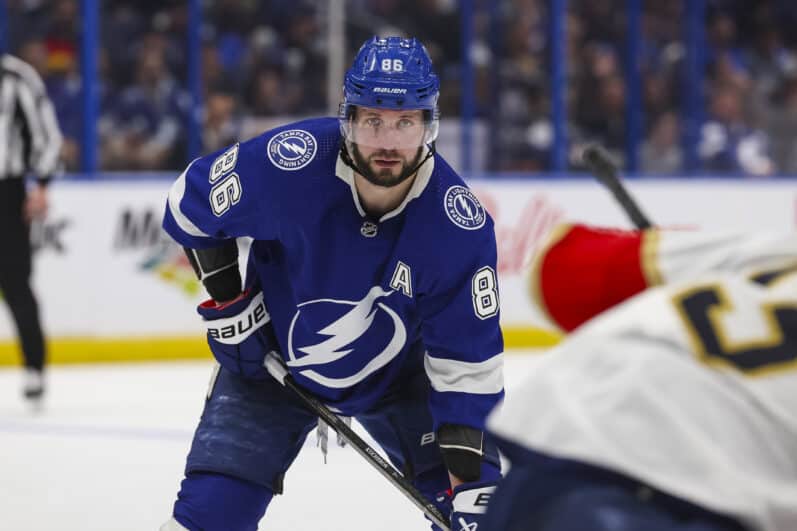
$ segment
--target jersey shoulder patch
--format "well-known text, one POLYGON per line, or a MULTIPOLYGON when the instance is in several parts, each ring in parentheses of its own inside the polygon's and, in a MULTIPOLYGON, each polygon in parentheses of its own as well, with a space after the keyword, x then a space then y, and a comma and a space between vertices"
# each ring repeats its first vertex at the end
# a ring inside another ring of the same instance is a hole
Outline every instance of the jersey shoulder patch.
POLYGON ((313 134, 303 129, 289 129, 275 133, 267 142, 267 154, 271 163, 281 170, 292 171, 300 170, 309 164, 315 157, 318 150, 318 142, 313 134))
POLYGON ((449 220, 458 227, 467 230, 477 230, 484 226, 487 218, 485 210, 474 193, 470 189, 465 186, 459 185, 453 185, 448 188, 444 195, 443 202, 443 207, 449 220))

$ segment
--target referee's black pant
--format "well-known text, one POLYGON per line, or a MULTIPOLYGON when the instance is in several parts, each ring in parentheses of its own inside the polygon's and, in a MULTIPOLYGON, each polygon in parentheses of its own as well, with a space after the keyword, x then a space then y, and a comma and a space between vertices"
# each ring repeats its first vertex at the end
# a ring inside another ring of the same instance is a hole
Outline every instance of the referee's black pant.
POLYGON ((10 310, 18 332, 26 367, 43 370, 45 358, 45 346, 39 318, 38 306, 30 285, 31 259, 30 227, 23 217, 23 208, 25 197, 25 184, 22 178, 0 179, 0 291, 10 310))

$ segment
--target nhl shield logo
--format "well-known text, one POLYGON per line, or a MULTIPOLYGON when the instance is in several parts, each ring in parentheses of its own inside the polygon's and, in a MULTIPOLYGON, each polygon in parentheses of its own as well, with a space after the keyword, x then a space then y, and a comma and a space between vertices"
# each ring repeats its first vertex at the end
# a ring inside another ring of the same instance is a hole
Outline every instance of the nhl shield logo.
POLYGON ((312 161, 316 154, 317 150, 317 142, 313 135, 306 131, 296 129, 281 132, 272 137, 269 141, 267 147, 268 158, 274 165, 283 170, 292 171, 298 170, 304 167, 312 161))
POLYGON ((456 185, 449 188, 446 192, 444 199, 444 208, 449 219, 456 225, 467 230, 476 230, 480 228, 485 224, 486 218, 486 214, 484 209, 472 191, 465 187, 460 185, 456 185))
POLYGON ((374 223, 370 221, 364 221, 360 229, 361 235, 367 238, 372 238, 376 236, 378 231, 378 226, 374 223))

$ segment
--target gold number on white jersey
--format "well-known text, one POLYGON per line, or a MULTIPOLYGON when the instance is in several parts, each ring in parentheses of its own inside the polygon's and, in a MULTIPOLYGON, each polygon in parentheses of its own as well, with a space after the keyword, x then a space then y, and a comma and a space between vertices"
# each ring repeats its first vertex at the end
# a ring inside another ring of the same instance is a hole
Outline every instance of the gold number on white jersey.
MULTIPOLYGON (((748 374, 757 375, 773 371, 797 367, 797 305, 793 301, 785 302, 770 301, 761 305, 760 309, 767 331, 762 337, 745 341, 734 341, 722 321, 722 317, 734 311, 734 305, 728 290, 720 283, 710 283, 691 288, 676 295, 672 300, 690 336, 695 353, 706 363, 730 365, 748 374)), ((750 281, 765 287, 770 287, 786 276, 795 273, 797 268, 791 267, 755 275, 750 281)))

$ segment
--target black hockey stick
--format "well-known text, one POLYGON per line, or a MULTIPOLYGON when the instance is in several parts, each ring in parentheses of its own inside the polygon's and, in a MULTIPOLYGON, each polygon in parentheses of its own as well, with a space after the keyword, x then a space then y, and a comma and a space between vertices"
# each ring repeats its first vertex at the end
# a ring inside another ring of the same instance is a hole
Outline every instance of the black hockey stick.
POLYGON ((617 166, 611 158, 608 152, 599 145, 592 144, 584 148, 582 155, 582 162, 596 178, 600 182, 610 191, 637 229, 647 229, 653 226, 650 220, 641 210, 638 204, 629 193, 620 179, 617 166))
POLYGON ((344 440, 350 445, 371 465, 375 468, 407 498, 427 516, 430 520, 444 531, 450 531, 450 520, 442 514, 436 506, 425 498, 408 480, 380 455, 324 404, 302 388, 296 383, 283 364, 281 359, 272 352, 266 357, 265 366, 269 373, 281 383, 291 390, 300 398, 302 402, 332 428, 344 440))

